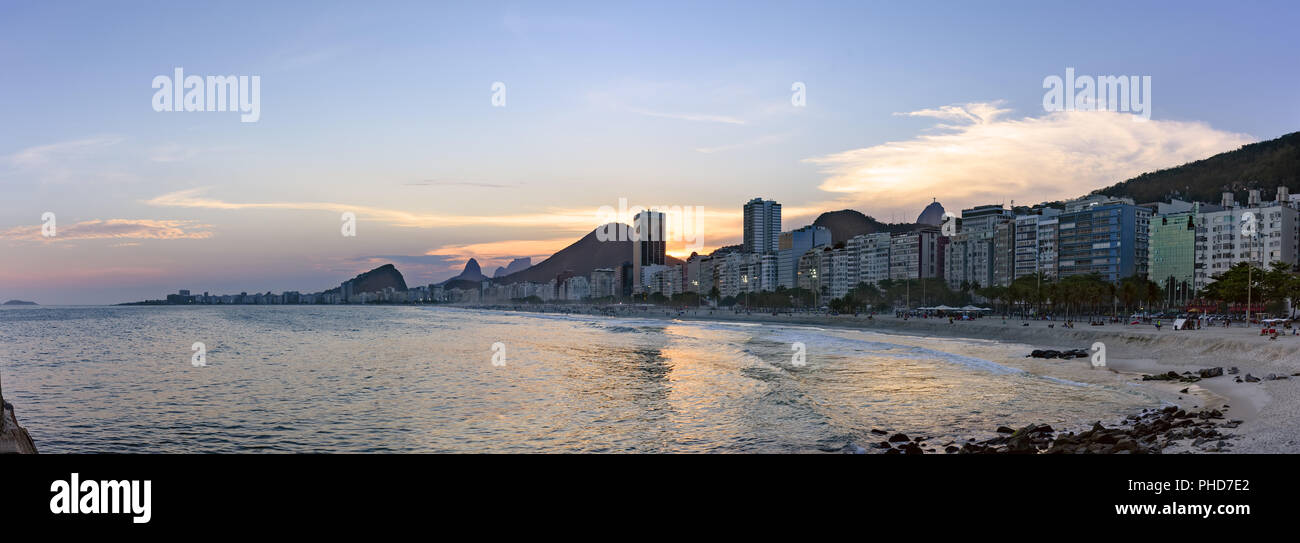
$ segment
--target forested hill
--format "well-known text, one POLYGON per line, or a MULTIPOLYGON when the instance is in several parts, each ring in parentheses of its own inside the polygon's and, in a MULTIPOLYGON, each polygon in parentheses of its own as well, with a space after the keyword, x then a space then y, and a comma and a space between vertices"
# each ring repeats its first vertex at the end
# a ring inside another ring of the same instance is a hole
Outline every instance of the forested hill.
POLYGON ((1171 196, 1186 200, 1216 203, 1221 202, 1221 192, 1233 191, 1238 201, 1245 202, 1247 189, 1262 188, 1262 198, 1273 199, 1275 186, 1286 185, 1292 194, 1300 193, 1300 131, 1274 139, 1246 145, 1238 149, 1172 168, 1146 173, 1097 192, 1110 196, 1127 196, 1139 203, 1162 201, 1171 196))

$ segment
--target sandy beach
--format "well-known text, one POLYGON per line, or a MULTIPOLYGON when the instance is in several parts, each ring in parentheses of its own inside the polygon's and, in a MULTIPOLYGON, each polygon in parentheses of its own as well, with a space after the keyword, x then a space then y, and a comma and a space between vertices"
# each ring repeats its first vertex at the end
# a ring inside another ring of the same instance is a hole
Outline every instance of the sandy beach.
MULTIPOLYGON (((1291 375, 1300 371, 1300 336, 1280 336, 1275 341, 1261 335, 1257 326, 1212 327, 1199 330, 1174 331, 1167 325, 1158 330, 1152 325, 1108 324, 1099 327, 1077 322, 1074 328, 1062 328, 1062 321, 1027 321, 994 317, 950 323, 947 319, 897 318, 891 315, 848 315, 745 313, 727 310, 650 308, 642 306, 596 306, 571 305, 538 307, 516 306, 476 306, 483 309, 559 312, 621 317, 744 322, 847 328, 914 338, 915 342, 955 338, 991 341, 979 354, 990 360, 1044 375, 1099 384, 1127 383, 1148 388, 1159 397, 1186 410, 1215 409, 1223 411, 1227 420, 1241 420, 1239 427, 1229 431, 1233 437, 1230 453, 1283 453, 1300 451, 1300 379, 1291 375), (1089 349, 1096 341, 1105 344, 1107 371, 1094 371, 1088 358, 1071 360, 1024 358, 1033 349, 1089 349), (1142 381, 1142 375, 1191 372, 1214 367, 1224 368, 1225 374, 1191 383, 1176 381, 1142 381), (1246 381, 1246 375, 1261 379, 1257 382, 1246 381), (1270 374, 1287 378, 1267 379, 1270 374)), ((1172 443, 1164 452, 1200 451, 1189 441, 1172 443)))

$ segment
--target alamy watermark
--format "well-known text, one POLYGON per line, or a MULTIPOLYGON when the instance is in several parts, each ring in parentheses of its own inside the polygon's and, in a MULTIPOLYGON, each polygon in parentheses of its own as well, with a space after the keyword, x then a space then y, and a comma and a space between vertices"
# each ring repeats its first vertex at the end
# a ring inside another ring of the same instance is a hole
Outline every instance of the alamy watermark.
POLYGON ((490 88, 492 92, 491 97, 491 105, 494 107, 506 107, 506 93, 507 91, 505 83, 498 81, 492 83, 490 88))
POLYGON ((1043 88, 1048 89, 1043 98, 1043 108, 1049 112, 1072 111, 1099 111, 1130 112, 1135 114, 1134 120, 1149 120, 1151 116, 1151 76, 1102 76, 1076 75, 1073 66, 1065 70, 1065 78, 1053 74, 1044 78, 1043 88))
POLYGON ((703 250, 703 216, 704 210, 702 206, 629 206, 626 198, 620 198, 617 210, 611 206, 601 206, 597 211, 598 226, 596 233, 598 241, 647 241, 682 242, 686 244, 685 249, 693 251, 703 250))
POLYGON ((792 84, 791 89, 792 93, 791 98, 791 104, 795 107, 806 107, 806 86, 804 82, 800 81, 797 81, 792 84))
POLYGON ((48 211, 42 213, 41 218, 42 223, 41 228, 42 236, 46 238, 54 238, 57 234, 57 223, 55 213, 48 211))
POLYGON ((193 367, 207 367, 206 356, 206 345, 202 342, 194 342, 191 348, 193 353, 191 359, 191 363, 193 367))
POLYGON ((175 67, 173 76, 159 75, 152 80, 152 88, 157 89, 152 98, 152 108, 157 112, 183 111, 187 112, 204 111, 237 111, 243 113, 240 117, 241 123, 257 122, 260 118, 260 76, 210 76, 204 77, 195 75, 185 76, 182 67, 175 67))
POLYGON ((356 215, 352 212, 343 212, 341 215, 341 225, 340 232, 343 237, 356 237, 356 215))
POLYGON ((1106 367, 1106 348, 1104 343, 1100 342, 1095 342, 1091 347, 1092 354, 1091 357, 1091 363, 1094 368, 1101 368, 1106 367))
POLYGON ((496 367, 504 367, 507 361, 506 352, 506 345, 502 342, 493 342, 491 346, 492 355, 491 358, 491 364, 496 367))

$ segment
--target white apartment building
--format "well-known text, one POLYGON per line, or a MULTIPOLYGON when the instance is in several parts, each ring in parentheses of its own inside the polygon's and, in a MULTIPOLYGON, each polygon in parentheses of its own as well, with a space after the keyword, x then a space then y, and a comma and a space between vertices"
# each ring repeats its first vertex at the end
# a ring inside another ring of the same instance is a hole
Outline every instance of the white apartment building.
MULTIPOLYGON (((1251 205, 1197 214, 1194 281, 1194 288, 1199 290, 1214 281, 1212 276, 1226 271, 1237 263, 1252 262, 1265 269, 1276 261, 1283 261, 1295 266, 1300 252, 1300 211, 1290 206, 1290 199, 1265 203, 1258 200, 1258 191, 1252 191, 1251 205), (1249 235, 1244 218, 1249 213, 1254 219, 1254 235, 1249 235)), ((1236 204, 1226 194, 1225 203, 1236 204)))

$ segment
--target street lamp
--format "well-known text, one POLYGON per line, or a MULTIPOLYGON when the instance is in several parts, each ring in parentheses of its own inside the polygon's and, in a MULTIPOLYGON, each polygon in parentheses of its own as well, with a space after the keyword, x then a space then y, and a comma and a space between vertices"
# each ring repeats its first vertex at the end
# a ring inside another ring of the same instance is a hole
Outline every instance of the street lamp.
POLYGON ((818 296, 819 294, 819 286, 818 273, 816 268, 812 268, 810 274, 811 272, 811 277, 814 282, 814 311, 819 310, 818 296))

